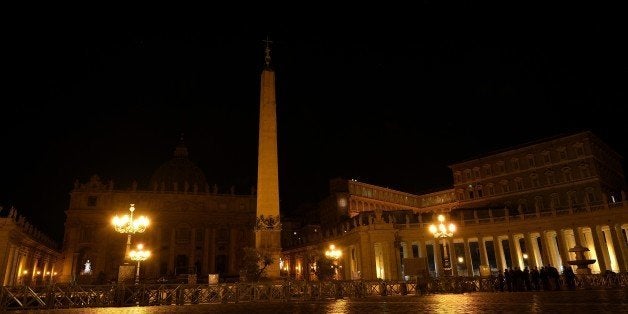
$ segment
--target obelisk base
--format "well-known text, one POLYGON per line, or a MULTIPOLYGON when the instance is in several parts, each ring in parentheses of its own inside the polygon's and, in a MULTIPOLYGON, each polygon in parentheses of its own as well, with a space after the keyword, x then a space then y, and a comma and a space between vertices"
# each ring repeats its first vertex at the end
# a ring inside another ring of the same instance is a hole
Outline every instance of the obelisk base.
POLYGON ((255 230, 255 239, 256 249, 263 253, 268 253, 272 258, 274 262, 267 266, 265 272, 265 277, 272 280, 281 279, 279 262, 281 255, 281 229, 277 228, 275 229, 261 229, 255 230))

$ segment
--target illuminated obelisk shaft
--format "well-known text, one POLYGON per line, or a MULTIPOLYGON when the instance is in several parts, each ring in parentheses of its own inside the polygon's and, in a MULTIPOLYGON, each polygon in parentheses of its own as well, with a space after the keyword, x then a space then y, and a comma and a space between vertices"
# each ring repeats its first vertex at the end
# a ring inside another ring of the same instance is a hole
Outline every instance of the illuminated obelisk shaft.
POLYGON ((270 278, 275 279, 280 277, 279 261, 281 250, 281 225, 279 221, 280 214, 279 207, 278 164, 277 137, 276 102, 275 93, 275 74, 270 65, 270 41, 266 40, 265 66, 261 76, 259 135, 258 160, 257 201, 257 222, 255 231, 256 241, 256 249, 271 255, 274 262, 266 268, 266 275, 270 278))

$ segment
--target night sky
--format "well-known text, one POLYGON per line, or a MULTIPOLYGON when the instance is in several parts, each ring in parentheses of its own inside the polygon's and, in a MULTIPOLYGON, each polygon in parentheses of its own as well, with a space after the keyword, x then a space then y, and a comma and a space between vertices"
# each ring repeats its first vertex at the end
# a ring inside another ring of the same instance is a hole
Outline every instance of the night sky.
POLYGON ((4 38, 10 82, 0 111, 2 151, 0 178, 0 206, 14 206, 34 224, 60 242, 70 193, 75 179, 85 182, 95 173, 106 181, 113 178, 116 188, 128 189, 135 178, 144 190, 154 170, 170 158, 182 132, 192 160, 203 169, 210 185, 217 183, 223 193, 235 184, 237 193, 249 193, 256 180, 259 80, 263 62, 263 39, 269 34, 273 43, 272 62, 277 78, 278 133, 281 211, 288 216, 302 203, 319 201, 327 194, 329 179, 340 176, 413 193, 452 187, 451 173, 447 165, 491 151, 566 132, 591 130, 623 156, 628 156, 627 125, 628 53, 624 23, 612 18, 560 20, 553 18, 522 20, 513 19, 460 21, 432 17, 426 11, 412 19, 386 20, 382 19, 254 22, 208 21, 163 25, 154 21, 146 24, 44 23, 20 27, 4 38))

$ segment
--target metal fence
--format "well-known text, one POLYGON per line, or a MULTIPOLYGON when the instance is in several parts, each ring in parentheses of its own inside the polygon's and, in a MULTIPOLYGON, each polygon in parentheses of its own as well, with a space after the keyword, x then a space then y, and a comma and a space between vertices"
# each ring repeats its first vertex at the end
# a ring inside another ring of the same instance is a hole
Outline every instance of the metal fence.
MULTIPOLYGON (((32 287, 26 286, 3 286, 0 295, 0 310, 50 309, 69 308, 143 306, 225 303, 252 302, 281 302, 319 300, 349 298, 362 298, 374 296, 396 296, 444 293, 483 292, 499 291, 500 284, 496 277, 483 278, 479 277, 441 277, 415 281, 322 281, 318 282, 292 281, 257 283, 227 283, 211 285, 205 284, 171 284, 107 285, 56 285, 32 287)), ((622 274, 577 276, 573 288, 578 289, 615 289, 628 287, 628 273, 622 274)), ((563 275, 559 279, 559 289, 569 289, 566 280, 563 275)))

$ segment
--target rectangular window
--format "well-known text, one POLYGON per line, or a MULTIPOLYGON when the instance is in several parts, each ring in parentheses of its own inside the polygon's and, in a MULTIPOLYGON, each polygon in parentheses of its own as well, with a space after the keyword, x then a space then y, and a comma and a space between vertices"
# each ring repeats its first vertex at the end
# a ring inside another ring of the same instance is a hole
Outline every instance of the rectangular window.
POLYGON ((480 178, 480 173, 479 169, 474 169, 474 175, 476 179, 480 178))
POLYGON ((492 167, 488 166, 486 167, 485 168, 485 175, 487 176, 491 176, 492 172, 491 174, 491 168, 492 167))
POLYGON ((495 193, 494 188, 493 186, 489 186, 488 189, 488 194, 490 195, 494 195, 495 193))
POLYGON ((549 153, 545 153, 543 154, 544 162, 547 164, 551 163, 550 153, 549 155, 549 153))
POLYGON ((418 245, 414 244, 412 246, 412 257, 414 258, 418 258, 419 256, 419 249, 418 245))
POLYGON ((505 167, 503 163, 499 163, 497 166, 498 168, 498 172, 500 173, 504 173, 505 171, 505 167))
POLYGON ((533 156, 529 156, 528 159, 528 166, 531 168, 535 167, 535 161, 533 156))
POLYGON ((524 186, 523 188, 523 182, 521 181, 516 181, 516 184, 517 190, 523 190, 524 186))
POLYGON ((513 159, 512 161, 513 169, 515 170, 519 170, 519 160, 517 159, 513 159))
POLYGON ((576 146, 576 153, 578 157, 580 157, 584 155, 584 150, 582 146, 578 146, 577 148, 576 146))
POLYGON ((566 151, 564 150, 560 150, 559 152, 560 158, 561 160, 565 160, 567 157, 566 151))
POLYGON ((483 194, 482 189, 478 189, 477 192, 478 198, 484 197, 483 196, 483 194))

